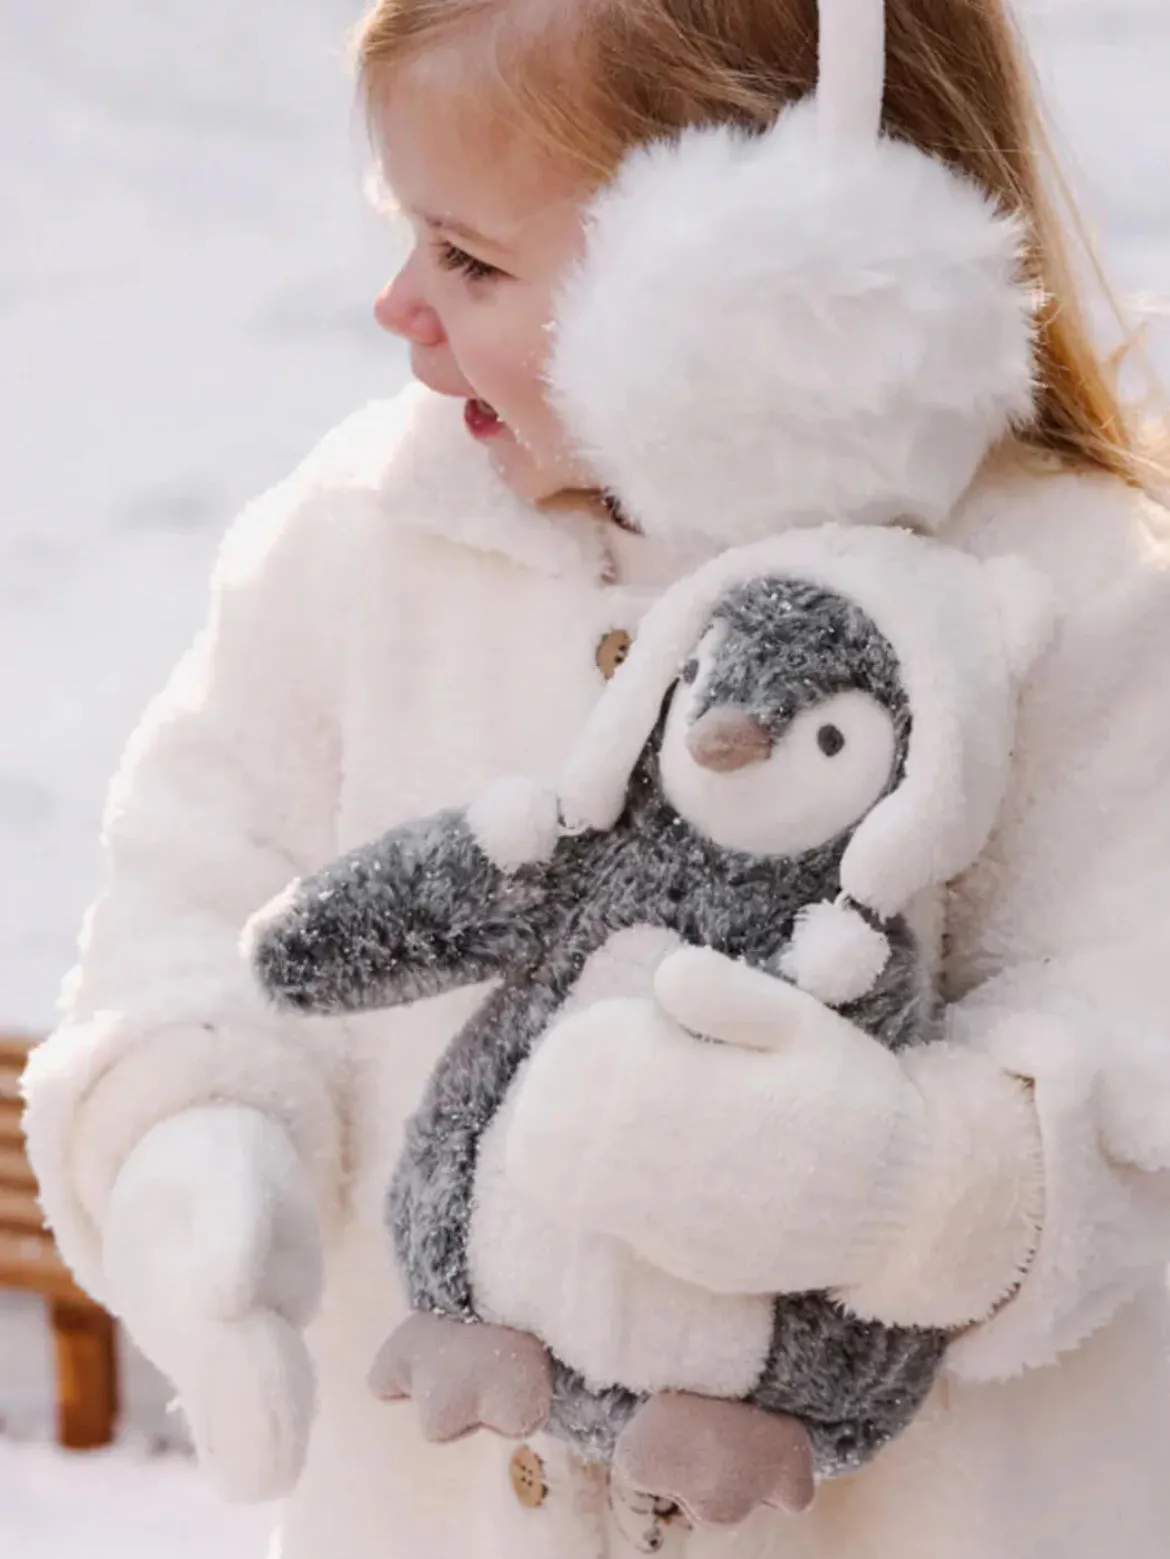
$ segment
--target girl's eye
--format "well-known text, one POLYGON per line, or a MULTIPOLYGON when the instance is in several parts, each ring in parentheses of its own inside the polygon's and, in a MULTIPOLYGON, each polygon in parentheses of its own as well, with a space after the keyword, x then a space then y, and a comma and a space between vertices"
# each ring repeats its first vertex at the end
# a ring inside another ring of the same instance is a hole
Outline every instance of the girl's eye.
POLYGON ((497 268, 481 260, 446 240, 439 240, 437 247, 438 261, 444 269, 464 275, 470 280, 481 281, 497 277, 505 274, 497 268))

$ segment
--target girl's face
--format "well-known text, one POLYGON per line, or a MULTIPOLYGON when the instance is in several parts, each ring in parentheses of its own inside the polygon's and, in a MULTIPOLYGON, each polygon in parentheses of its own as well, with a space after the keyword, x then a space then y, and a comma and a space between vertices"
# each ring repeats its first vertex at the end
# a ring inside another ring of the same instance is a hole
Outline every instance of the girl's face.
POLYGON ((443 103, 441 93, 421 82, 400 81, 378 113, 383 172, 396 203, 413 228, 414 246, 404 265, 375 301, 378 324, 410 343, 412 373, 433 391, 465 400, 468 435, 484 443, 500 476, 517 495, 535 502, 567 489, 595 485, 576 455, 547 398, 543 376, 557 284, 582 247, 582 213, 589 191, 501 129, 480 130, 474 138, 443 103))

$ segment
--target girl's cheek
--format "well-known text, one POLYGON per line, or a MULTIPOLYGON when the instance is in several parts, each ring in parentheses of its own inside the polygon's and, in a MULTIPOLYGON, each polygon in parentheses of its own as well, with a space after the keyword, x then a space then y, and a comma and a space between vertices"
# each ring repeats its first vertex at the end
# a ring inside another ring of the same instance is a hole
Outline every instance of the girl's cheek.
POLYGON ((476 298, 462 308, 454 304, 445 312, 450 346, 463 375, 527 444, 547 445, 550 419, 543 373, 549 345, 544 299, 511 287, 505 295, 476 298))
POLYGON ((503 331, 493 339, 480 341, 472 354, 474 365, 466 368, 467 376, 507 420, 529 421, 544 398, 541 360, 533 351, 528 340, 503 331))

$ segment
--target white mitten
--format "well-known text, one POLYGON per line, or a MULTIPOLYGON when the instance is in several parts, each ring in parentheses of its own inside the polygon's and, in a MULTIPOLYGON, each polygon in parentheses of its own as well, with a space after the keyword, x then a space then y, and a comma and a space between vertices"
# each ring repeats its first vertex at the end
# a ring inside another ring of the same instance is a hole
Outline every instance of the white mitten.
POLYGON ((537 1047, 518 1088, 507 1137, 507 1174, 516 1192, 560 1224, 623 1241, 651 1265, 716 1294, 767 1294, 835 1290, 856 1313, 898 1324, 956 1327, 984 1317, 1013 1288, 1032 1256, 1044 1212, 1037 1119, 1026 1086, 986 1056, 950 1045, 931 1045, 896 1056, 839 1014, 790 984, 701 947, 672 953, 656 970, 656 1000, 604 1000, 560 1020, 537 1047))
POLYGON ((202 1464, 225 1499, 261 1502, 287 1494, 299 1477, 314 1409, 315 1382, 302 1331, 317 1309, 322 1285, 322 1253, 315 1200, 309 1176, 282 1127, 252 1108, 223 1104, 192 1109, 156 1125, 129 1155, 114 1184, 103 1224, 103 1260, 112 1305, 146 1355, 176 1386, 202 1464))

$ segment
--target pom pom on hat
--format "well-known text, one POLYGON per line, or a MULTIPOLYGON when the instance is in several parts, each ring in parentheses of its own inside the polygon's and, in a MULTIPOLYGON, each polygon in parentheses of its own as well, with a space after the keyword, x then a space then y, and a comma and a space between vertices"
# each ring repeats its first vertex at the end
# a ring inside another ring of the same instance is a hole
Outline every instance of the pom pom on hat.
POLYGON ((557 798, 553 792, 524 777, 514 776, 497 780, 468 808, 467 820, 476 842, 491 861, 503 870, 512 872, 523 865, 551 859, 560 833, 557 798))

